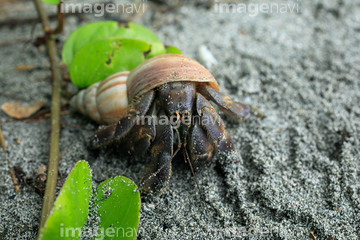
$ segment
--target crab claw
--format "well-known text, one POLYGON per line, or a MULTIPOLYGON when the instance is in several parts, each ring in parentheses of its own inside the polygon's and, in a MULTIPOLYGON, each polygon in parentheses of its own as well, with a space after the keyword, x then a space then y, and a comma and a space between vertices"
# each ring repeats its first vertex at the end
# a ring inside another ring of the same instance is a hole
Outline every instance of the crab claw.
POLYGON ((122 140, 129 132, 135 124, 138 116, 143 116, 148 110, 153 100, 155 95, 154 91, 149 91, 142 96, 133 101, 129 106, 129 111, 115 124, 106 127, 97 132, 91 139, 91 144, 92 148, 99 148, 112 142, 116 140, 122 140))

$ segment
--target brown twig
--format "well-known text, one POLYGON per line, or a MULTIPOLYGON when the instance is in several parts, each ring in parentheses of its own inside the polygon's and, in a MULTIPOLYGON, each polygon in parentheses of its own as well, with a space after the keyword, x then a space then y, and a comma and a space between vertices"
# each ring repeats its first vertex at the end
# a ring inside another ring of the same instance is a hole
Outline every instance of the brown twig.
POLYGON ((59 154, 60 125, 60 98, 62 75, 59 67, 61 62, 58 58, 53 32, 50 28, 49 21, 41 1, 39 0, 33 0, 42 23, 43 28, 46 38, 46 42, 52 73, 52 90, 51 113, 51 124, 50 145, 49 164, 48 162, 47 178, 41 215, 40 220, 38 235, 41 231, 52 209, 55 198, 57 179, 58 172, 59 154))
POLYGON ((5 152, 6 150, 6 145, 4 137, 1 129, 1 124, 0 126, 0 145, 5 152))
POLYGON ((52 34, 56 34, 61 33, 63 32, 64 24, 64 13, 61 11, 62 7, 63 1, 61 0, 59 6, 58 4, 57 13, 58 24, 57 28, 51 31, 52 34))
POLYGON ((15 39, 8 41, 0 42, 0 48, 5 47, 12 45, 26 43, 30 41, 27 39, 15 39))
MULTIPOLYGON (((19 19, 10 18, 6 20, 2 21, 0 21, 0 28, 5 27, 13 27, 17 25, 28 24, 30 24, 37 23, 39 19, 37 18, 39 17, 33 17, 29 18, 19 19)), ((57 18, 57 15, 53 14, 54 15, 50 15, 49 18, 50 19, 52 20, 57 18)))
POLYGON ((311 238, 313 240, 317 240, 317 239, 314 234, 315 233, 311 232, 309 234, 309 238, 311 238))
POLYGON ((74 124, 67 123, 62 121, 61 124, 64 125, 71 127, 83 129, 88 129, 88 127, 86 126, 74 124))
POLYGON ((253 112, 255 116, 261 119, 263 119, 267 116, 265 114, 260 111, 257 107, 251 105, 250 107, 252 112, 253 112))
POLYGON ((14 186, 14 188, 16 193, 20 193, 20 188, 19 188, 17 180, 14 173, 13 169, 8 161, 9 169, 9 173, 11 176, 14 186))
MULTIPOLYGON (((43 109, 45 110, 41 110, 37 113, 33 115, 28 118, 24 119, 14 120, 13 119, 5 121, 4 123, 15 123, 20 122, 24 123, 31 122, 38 122, 43 121, 50 117, 51 117, 51 109, 43 109)), ((66 106, 62 106, 60 109, 60 115, 66 115, 71 113, 73 111, 67 110, 66 111, 67 107, 66 106)))

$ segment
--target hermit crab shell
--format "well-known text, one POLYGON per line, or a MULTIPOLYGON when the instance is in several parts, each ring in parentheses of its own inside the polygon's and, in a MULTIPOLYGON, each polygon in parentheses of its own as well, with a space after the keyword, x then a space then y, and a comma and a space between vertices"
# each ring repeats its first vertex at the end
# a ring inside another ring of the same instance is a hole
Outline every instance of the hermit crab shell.
POLYGON ((127 82, 127 91, 129 102, 136 96, 138 96, 167 82, 182 81, 193 81, 201 83, 209 83, 214 89, 219 90, 218 84, 210 72, 198 62, 190 58, 176 54, 166 54, 164 55, 157 56, 145 61, 130 72, 127 82))
POLYGON ((88 116, 95 121, 101 124, 111 124, 116 122, 127 112, 128 108, 128 103, 126 87, 126 82, 129 72, 125 71, 111 75, 104 80, 100 82, 93 84, 86 89, 80 91, 77 95, 72 98, 70 103, 72 107, 79 111, 83 114, 88 116))
POLYGON ((98 83, 92 85, 86 89, 80 91, 71 101, 71 106, 101 124, 111 124, 116 122, 128 111, 128 104, 134 97, 142 95, 148 91, 168 82, 183 81, 189 81, 201 83, 206 83, 212 86, 215 90, 219 90, 219 86, 215 79, 208 70, 195 60, 178 54, 166 54, 157 56, 145 61, 130 72, 120 72, 110 76, 104 80, 98 83))

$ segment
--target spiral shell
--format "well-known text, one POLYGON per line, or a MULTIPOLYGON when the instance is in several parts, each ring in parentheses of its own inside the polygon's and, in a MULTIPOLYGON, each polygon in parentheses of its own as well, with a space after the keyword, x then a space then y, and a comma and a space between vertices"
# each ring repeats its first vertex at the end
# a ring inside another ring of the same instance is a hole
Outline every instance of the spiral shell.
POLYGON ((112 75, 108 77, 104 80, 100 82, 93 84, 86 89, 81 90, 79 93, 72 98, 70 104, 73 108, 77 110, 83 114, 88 116, 95 121, 100 124, 111 124, 116 122, 127 112, 128 108, 128 103, 126 81, 129 73, 128 71, 124 71, 112 75))
POLYGON ((112 75, 100 82, 92 85, 86 89, 80 91, 71 101, 71 106, 85 115, 87 115, 95 121, 101 124, 111 124, 116 122, 128 111, 128 100, 130 101, 135 97, 143 94, 150 90, 168 82, 181 81, 191 81, 201 83, 206 83, 212 86, 215 90, 219 90, 219 86, 215 79, 208 70, 195 60, 178 54, 165 54, 148 59, 130 72, 120 72, 112 75))
POLYGON ((130 72, 127 82, 128 96, 129 102, 136 96, 142 94, 167 82, 182 81, 193 81, 201 83, 209 83, 214 89, 219 90, 219 87, 217 82, 210 72, 198 62, 182 55, 174 54, 166 54, 164 55, 160 55, 147 60, 138 66, 130 72))

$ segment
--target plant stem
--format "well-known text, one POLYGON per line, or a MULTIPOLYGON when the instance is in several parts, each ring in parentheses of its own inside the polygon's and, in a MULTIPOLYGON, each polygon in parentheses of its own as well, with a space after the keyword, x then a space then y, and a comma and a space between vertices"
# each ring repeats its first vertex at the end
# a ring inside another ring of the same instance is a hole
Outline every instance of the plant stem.
POLYGON ((6 150, 6 145, 4 137, 1 129, 1 124, 0 126, 0 145, 5 152, 6 150))
POLYGON ((39 227, 38 236, 42 229, 47 219, 50 214, 55 198, 58 171, 59 155, 60 122, 60 95, 62 76, 59 67, 59 61, 56 49, 56 45, 52 33, 46 13, 40 0, 33 0, 37 9, 39 16, 41 20, 46 37, 46 42, 52 73, 52 91, 51 114, 50 152, 49 157, 49 161, 47 169, 47 179, 42 210, 41 215, 39 227))
POLYGON ((51 32, 54 34, 57 34, 62 32, 64 27, 64 14, 61 9, 62 7, 63 1, 61 0, 58 6, 57 7, 58 24, 57 28, 51 32))
POLYGON ((20 193, 20 189, 18 185, 17 179, 16 178, 12 167, 11 166, 10 162, 8 160, 9 169, 9 173, 12 179, 14 186, 14 188, 16 193, 20 193))

